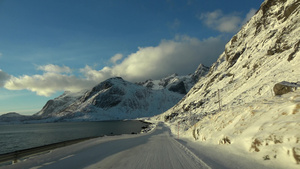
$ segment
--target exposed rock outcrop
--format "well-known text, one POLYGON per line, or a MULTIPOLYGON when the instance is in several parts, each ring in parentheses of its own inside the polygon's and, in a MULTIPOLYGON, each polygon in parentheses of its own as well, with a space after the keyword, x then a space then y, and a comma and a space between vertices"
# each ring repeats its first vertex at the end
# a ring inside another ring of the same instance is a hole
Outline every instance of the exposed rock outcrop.
POLYGON ((300 83, 293 83, 284 81, 279 83, 278 83, 274 85, 273 90, 276 96, 277 95, 281 95, 291 92, 298 90, 296 89, 300 87, 300 83))

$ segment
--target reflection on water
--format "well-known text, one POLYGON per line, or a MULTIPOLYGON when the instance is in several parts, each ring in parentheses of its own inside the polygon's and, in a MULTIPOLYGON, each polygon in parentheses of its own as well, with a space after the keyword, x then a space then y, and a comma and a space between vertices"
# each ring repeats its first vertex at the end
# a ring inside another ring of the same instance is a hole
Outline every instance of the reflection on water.
POLYGON ((145 123, 138 121, 105 121, 103 122, 75 122, 53 123, 32 124, 28 124, 0 125, 0 154, 2 154, 15 151, 35 147, 55 143, 63 141, 81 138, 108 135, 115 135, 124 134, 139 133, 142 127, 146 125, 145 123))

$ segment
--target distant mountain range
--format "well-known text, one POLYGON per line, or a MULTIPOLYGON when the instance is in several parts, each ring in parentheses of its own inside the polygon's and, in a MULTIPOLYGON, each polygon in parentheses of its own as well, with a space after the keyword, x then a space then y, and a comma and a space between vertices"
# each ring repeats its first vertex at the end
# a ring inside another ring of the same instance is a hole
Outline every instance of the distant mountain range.
POLYGON ((23 116, 16 113, 12 114, 5 114, 0 116, 0 122, 8 122, 12 121, 19 122, 25 121, 26 122, 32 121, 41 122, 68 121, 90 121, 109 120, 132 119, 142 117, 148 117, 160 114, 178 103, 199 79, 207 74, 209 68, 201 64, 200 64, 196 71, 190 75, 180 76, 176 74, 157 80, 148 80, 144 82, 134 83, 126 81, 120 77, 111 78, 98 84, 91 89, 73 93, 66 91, 60 96, 52 100, 49 100, 41 110, 32 116, 23 116))
POLYGON ((14 122, 22 122, 28 120, 32 119, 31 118, 31 116, 29 116, 21 115, 15 112, 10 112, 5 114, 4 114, 0 116, 0 124, 1 122, 4 123, 8 123, 13 121, 14 122))

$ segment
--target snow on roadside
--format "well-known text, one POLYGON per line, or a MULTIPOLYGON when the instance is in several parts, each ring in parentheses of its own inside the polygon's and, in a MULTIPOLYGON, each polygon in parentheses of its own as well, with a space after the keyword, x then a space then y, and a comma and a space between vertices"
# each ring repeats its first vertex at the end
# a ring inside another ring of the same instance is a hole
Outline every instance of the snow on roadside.
POLYGON ((299 168, 300 158, 300 124, 300 90, 280 96, 273 96, 272 98, 255 101, 251 103, 230 108, 214 115, 209 115, 205 117, 188 129, 185 124, 179 125, 169 124, 173 134, 177 138, 179 133, 179 138, 187 139, 192 143, 186 143, 191 145, 195 144, 201 147, 210 150, 217 148, 224 153, 225 152, 235 155, 242 156, 246 159, 250 157, 249 161, 253 160, 257 163, 263 164, 268 168, 299 168))

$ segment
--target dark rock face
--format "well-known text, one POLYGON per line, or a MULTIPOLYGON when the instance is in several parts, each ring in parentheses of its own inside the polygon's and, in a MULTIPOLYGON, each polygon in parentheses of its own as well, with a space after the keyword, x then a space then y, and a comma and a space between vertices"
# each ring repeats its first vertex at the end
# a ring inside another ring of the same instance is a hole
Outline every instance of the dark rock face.
POLYGON ((297 42, 294 46, 294 51, 289 55, 288 60, 288 61, 292 61, 294 58, 296 54, 299 50, 300 45, 300 41, 299 39, 298 44, 297 42))
POLYGON ((146 87, 150 89, 156 89, 154 90, 163 89, 167 89, 170 91, 175 92, 181 94, 187 94, 188 91, 198 82, 200 78, 205 76, 208 72, 209 71, 209 67, 207 67, 202 64, 200 64, 194 73, 188 75, 182 76, 181 76, 177 74, 176 73, 166 77, 159 80, 155 80, 149 79, 143 82, 139 82, 135 84, 137 84, 146 87))
POLYGON ((148 82, 150 83, 147 83, 146 87, 148 88, 152 88, 154 85, 154 83, 152 82, 148 82))
POLYGON ((242 51, 237 51, 237 52, 235 51, 231 52, 231 53, 225 50, 226 58, 227 62, 228 60, 229 66, 229 67, 233 66, 240 57, 244 52, 246 48, 243 48, 242 51))
POLYGON ((182 94, 187 94, 187 93, 184 82, 183 81, 179 82, 179 83, 174 85, 169 88, 170 91, 176 92, 182 94))
MULTIPOLYGON (((86 93, 84 97, 82 97, 82 102, 86 101, 87 100, 92 96, 96 94, 97 92, 105 90, 110 88, 114 85, 112 81, 117 80, 118 80, 123 84, 125 84, 124 80, 120 77, 117 77, 113 78, 109 79, 111 80, 107 80, 92 88, 92 90, 87 93, 86 93)), ((117 94, 117 91, 116 92, 117 94)))
POLYGON ((167 122, 173 119, 179 115, 178 113, 172 113, 169 115, 165 116, 165 122, 167 122))
POLYGON ((202 64, 200 64, 196 70, 191 76, 192 79, 195 85, 199 80, 200 78, 204 76, 208 73, 210 68, 202 64))
POLYGON ((164 87, 166 87, 169 83, 170 85, 170 81, 178 76, 178 74, 174 74, 170 76, 165 78, 161 79, 160 85, 164 87))
MULTIPOLYGON (((104 92, 100 95, 97 96, 94 100, 93 105, 100 108, 110 108, 115 106, 119 104, 122 100, 122 96, 125 95, 125 92, 121 89, 117 87, 111 87, 110 89, 104 92)), ((101 89, 104 90, 106 89, 101 89)))
POLYGON ((278 83, 274 85, 273 90, 276 96, 285 94, 297 90, 298 87, 300 87, 300 84, 296 83, 293 83, 284 81, 279 83, 278 83))

